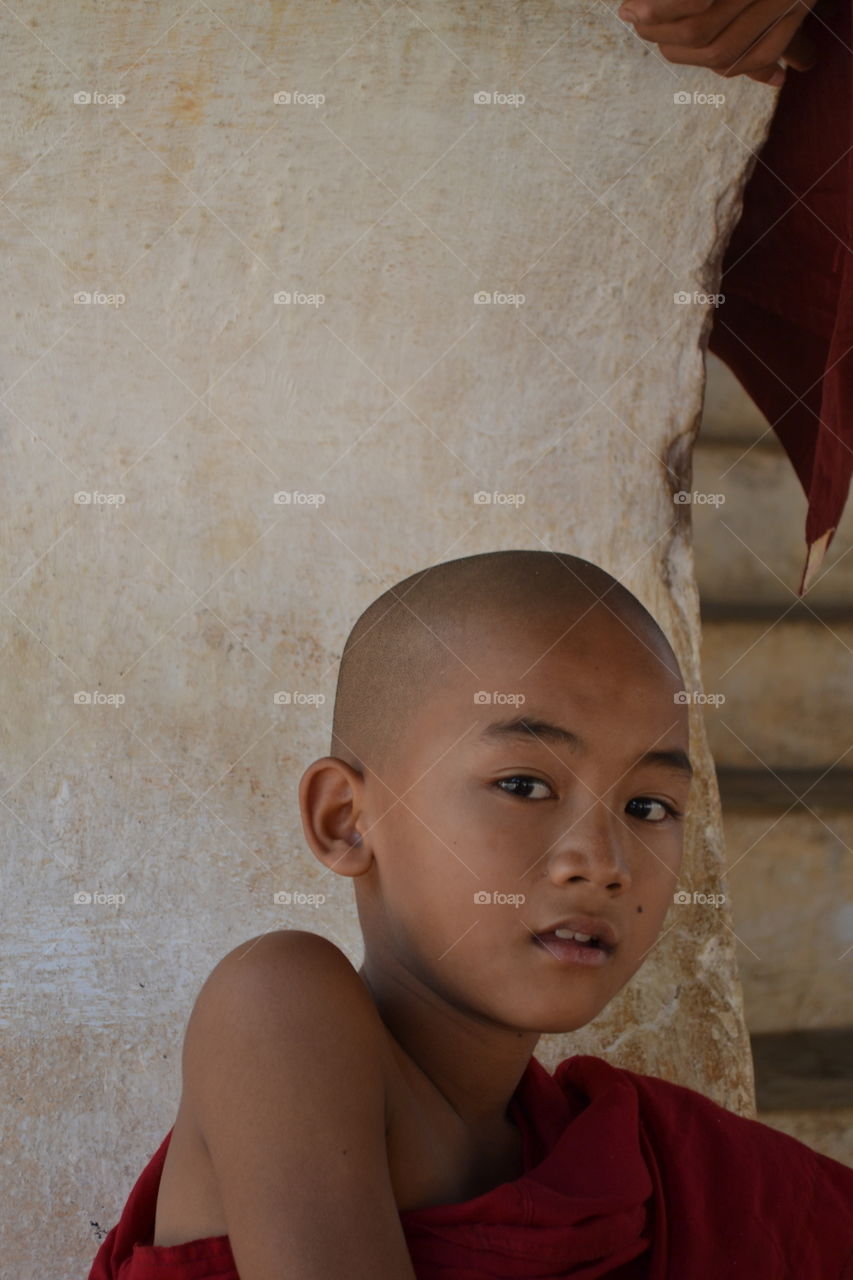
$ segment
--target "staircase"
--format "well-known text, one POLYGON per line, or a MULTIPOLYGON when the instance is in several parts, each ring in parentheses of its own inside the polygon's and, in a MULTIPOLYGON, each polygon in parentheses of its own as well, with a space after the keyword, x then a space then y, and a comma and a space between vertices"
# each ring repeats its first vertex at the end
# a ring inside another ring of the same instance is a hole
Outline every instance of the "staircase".
POLYGON ((703 709, 720 787, 726 844, 726 882, 738 944, 738 960, 755 1066, 758 1118, 853 1168, 853 495, 817 580, 800 604, 796 593, 806 549, 803 534, 807 502, 791 465, 769 426, 727 367, 708 353, 705 403, 694 455, 692 491, 707 498, 691 504, 703 631, 702 660, 704 692, 724 695, 724 701, 703 709))

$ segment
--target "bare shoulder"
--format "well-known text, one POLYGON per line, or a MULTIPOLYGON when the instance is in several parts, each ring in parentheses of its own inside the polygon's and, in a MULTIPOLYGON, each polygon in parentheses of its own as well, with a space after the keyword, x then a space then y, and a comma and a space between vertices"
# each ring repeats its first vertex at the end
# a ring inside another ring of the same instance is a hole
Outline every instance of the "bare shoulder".
POLYGON ((306 1280, 347 1273, 352 1279, 382 1274, 394 1280, 414 1280, 395 1201, 386 1143, 389 1113, 387 1035, 369 991, 346 956, 329 940, 306 931, 278 930, 241 943, 219 961, 200 990, 188 1022, 183 1051, 183 1089, 193 1126, 209 1157, 238 1271, 247 1280, 298 1274, 306 1280), (323 1224, 330 1220, 340 1229, 330 1234, 323 1224))
POLYGON ((339 1053, 346 1055, 347 1047, 372 1053, 383 1068, 387 1059, 386 1034, 372 997, 346 955, 329 939, 306 930, 279 929, 249 939, 232 949, 216 964, 200 990, 189 1020, 184 1045, 184 1072, 189 1067, 189 1084, 194 1082, 192 1055, 195 1049, 205 1058, 211 1037, 217 1042, 230 1025, 235 1034, 242 1030, 256 1038, 293 1045, 302 1033, 318 1043, 333 1037, 339 1053))
POLYGON ((358 974, 342 950, 327 938, 312 931, 282 928, 254 936, 239 944, 224 956, 213 969, 211 976, 224 967, 230 968, 248 959, 255 966, 287 961, 302 965, 347 968, 358 981, 358 974))
POLYGON ((247 995, 253 992, 291 1004, 300 990, 313 999, 356 1001, 366 1013, 371 1010, 378 1016, 369 993, 348 958, 333 942, 318 934, 302 930, 279 929, 250 938, 232 949, 216 964, 200 990, 196 1004, 210 1004, 226 998, 237 989, 247 995))
POLYGON ((330 940, 319 934, 304 930, 290 929, 278 929, 255 936, 237 945, 216 964, 208 979, 226 972, 233 972, 261 974, 281 966, 295 969, 307 978, 312 974, 331 977, 336 973, 342 977, 350 976, 362 986, 356 971, 345 954, 330 940))

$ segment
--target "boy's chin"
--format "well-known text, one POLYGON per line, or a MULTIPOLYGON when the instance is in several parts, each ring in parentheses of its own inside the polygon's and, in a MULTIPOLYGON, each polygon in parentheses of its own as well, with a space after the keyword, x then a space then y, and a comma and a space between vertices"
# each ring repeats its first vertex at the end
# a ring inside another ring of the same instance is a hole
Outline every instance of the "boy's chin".
MULTIPOLYGON (((613 996, 599 1001, 578 1001, 572 1002, 571 997, 559 1003, 551 1002, 550 1008, 539 1002, 534 1009, 528 1004, 518 1022, 517 1029, 538 1035, 555 1034, 568 1034, 579 1031, 593 1022, 607 1007, 613 996)), ((506 1020, 511 1023, 515 1021, 510 1015, 506 1020)))
POLYGON ((535 1029, 537 1034, 542 1035, 554 1034, 559 1035, 576 1033, 591 1023, 597 1015, 579 1016, 568 1021, 556 1019, 546 1025, 540 1025, 535 1029))

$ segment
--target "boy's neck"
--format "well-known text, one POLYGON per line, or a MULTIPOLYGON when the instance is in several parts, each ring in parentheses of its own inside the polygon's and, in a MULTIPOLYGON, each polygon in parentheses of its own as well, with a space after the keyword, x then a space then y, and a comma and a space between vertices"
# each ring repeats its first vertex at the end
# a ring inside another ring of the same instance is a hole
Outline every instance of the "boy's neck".
POLYGON ((464 1012, 447 1004, 438 993, 424 989, 408 973, 394 980, 366 960, 358 973, 370 993, 402 1063, 414 1069, 441 1096, 473 1138, 487 1140, 507 1131, 507 1107, 540 1037, 538 1032, 521 1033, 469 1019, 464 1012))

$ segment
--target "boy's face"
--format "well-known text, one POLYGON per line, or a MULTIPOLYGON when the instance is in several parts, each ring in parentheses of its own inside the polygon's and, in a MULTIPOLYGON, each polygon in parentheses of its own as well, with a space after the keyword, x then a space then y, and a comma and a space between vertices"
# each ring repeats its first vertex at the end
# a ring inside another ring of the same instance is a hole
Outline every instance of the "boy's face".
POLYGON ((452 648, 464 661, 451 663, 446 682, 413 719, 400 752, 381 779, 367 771, 355 820, 373 857, 368 871, 354 880, 369 964, 399 978, 403 972, 457 1007, 510 1027, 539 1032, 571 1031, 591 1021, 633 975, 656 940, 676 886, 682 851, 683 819, 671 817, 666 805, 683 815, 688 798, 689 776, 657 763, 633 764, 649 751, 688 751, 688 722, 685 704, 673 700, 682 683, 646 645, 600 606, 566 633, 566 620, 495 629, 496 643, 453 641, 452 648), (618 942, 602 964, 563 963, 534 936, 577 914, 602 917, 613 926, 618 942), (488 724, 521 716, 571 730, 587 744, 584 751, 542 735, 482 735, 488 724))

